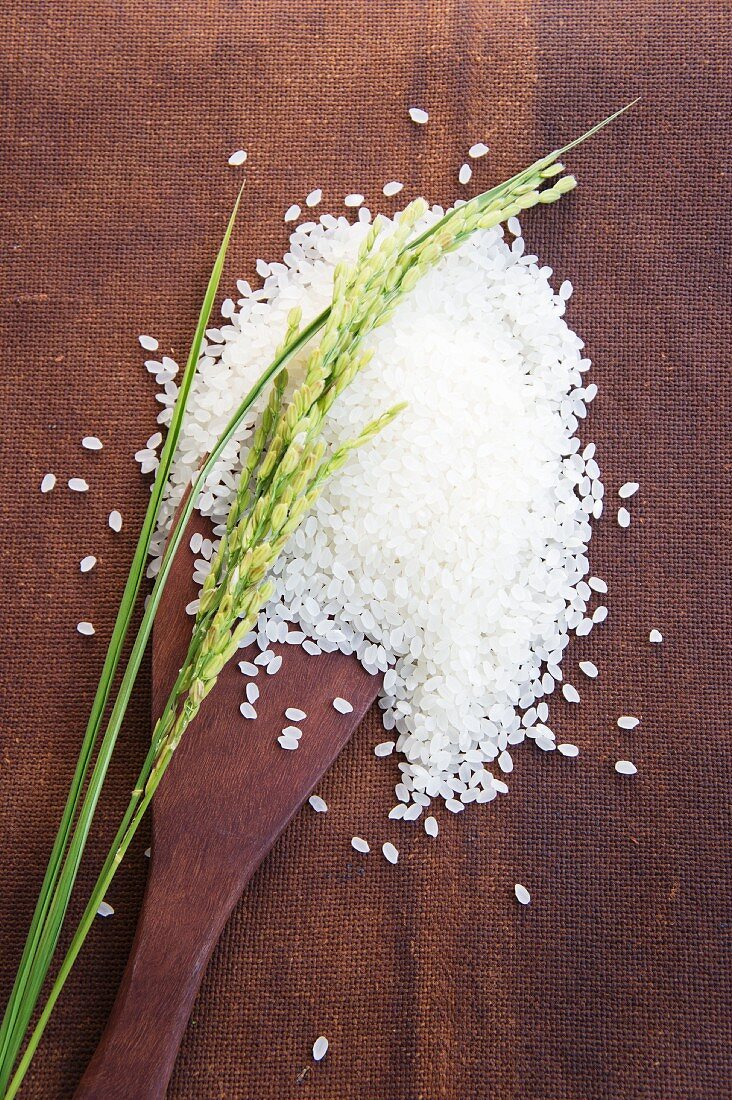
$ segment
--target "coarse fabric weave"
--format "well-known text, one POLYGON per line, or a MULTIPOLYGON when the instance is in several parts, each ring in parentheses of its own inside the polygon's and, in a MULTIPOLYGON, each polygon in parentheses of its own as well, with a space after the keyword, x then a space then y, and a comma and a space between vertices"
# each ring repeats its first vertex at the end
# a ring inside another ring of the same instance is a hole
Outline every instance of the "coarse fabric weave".
MULTIPOLYGON (((75 0, 7 0, 2 18, 2 428, 3 626, 0 632, 0 991, 8 991, 52 841, 148 492, 131 455, 155 429, 156 404, 136 336, 150 331, 183 362, 206 277, 243 171, 226 166, 231 150, 247 148, 247 187, 220 295, 286 247, 285 209, 319 186, 324 209, 341 212, 343 195, 361 190, 376 211, 387 179, 443 203, 496 182, 640 93, 633 113, 570 156, 581 186, 571 197, 523 218, 530 248, 576 285, 568 319, 586 341, 600 389, 582 438, 595 439, 609 494, 591 550, 594 570, 610 583, 608 623, 571 644, 564 673, 582 692, 581 706, 552 703, 551 726, 582 749, 578 760, 521 749, 509 797, 454 818, 440 811, 440 836, 387 819, 397 765, 371 754, 380 735, 375 711, 321 785, 330 813, 301 812, 255 878, 230 922, 205 978, 169 1090, 172 1100, 713 1100, 731 1097, 729 630, 722 621, 730 604, 729 211, 730 28, 728 4, 642 0, 587 4, 565 0, 329 0, 75 0), (627 532, 614 523, 617 486, 629 478, 641 483, 627 532), (482 139, 491 147, 466 190, 456 183, 468 146, 482 139), (330 1038, 329 1054, 316 1066, 309 1051, 319 1033, 330 1038), (591 684, 576 669, 581 657, 596 661, 601 676, 591 684), (73 475, 88 477, 89 494, 70 494, 64 483, 73 475), (348 846, 354 833, 369 839, 373 854, 359 857, 348 846), (60 478, 54 493, 41 497, 38 484, 49 469, 60 478), (411 104, 431 111, 427 128, 408 122, 411 104), (401 849, 396 868, 378 853, 387 838, 401 849), (89 617, 98 629, 94 639, 78 637, 74 624, 89 617), (95 571, 80 576, 77 561, 89 552, 100 558, 95 571), (637 777, 615 775, 617 758, 635 760, 637 777), (623 712, 641 716, 636 732, 616 729, 623 712), (80 450, 86 433, 103 438, 101 454, 80 450), (516 905, 514 882, 531 889, 530 907, 516 905), (113 506, 125 517, 119 536, 105 522, 113 506), (647 644, 654 626, 665 635, 661 647, 647 644)), ((96 924, 58 1006, 21 1096, 28 1100, 68 1099, 99 1038, 129 950, 147 870, 140 835, 109 893, 116 915, 96 924)), ((149 683, 136 694, 79 880, 88 890, 122 811, 149 732, 149 683)))

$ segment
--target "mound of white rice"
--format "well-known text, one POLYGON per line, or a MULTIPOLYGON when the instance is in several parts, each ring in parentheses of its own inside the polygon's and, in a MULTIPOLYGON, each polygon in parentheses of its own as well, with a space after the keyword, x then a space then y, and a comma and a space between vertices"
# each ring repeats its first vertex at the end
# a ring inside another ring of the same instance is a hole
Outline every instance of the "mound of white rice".
MULTIPOLYGON (((259 648, 302 630, 309 650, 354 652, 368 671, 385 673, 380 699, 385 729, 394 730, 401 774, 393 817, 416 818, 436 795, 455 812, 471 801, 488 802, 508 788, 498 775, 512 771, 514 748, 528 737, 545 750, 555 748, 545 699, 553 690, 570 630, 588 631, 590 517, 602 512, 603 489, 592 443, 581 452, 576 431, 597 388, 584 386, 583 344, 563 320, 570 283, 553 292, 550 269, 525 252, 519 224, 512 218, 508 240, 500 228, 478 233, 459 251, 443 259, 402 303, 391 321, 369 338, 375 356, 333 407, 324 435, 331 445, 351 437, 373 416, 403 400, 408 409, 374 442, 357 452, 326 487, 322 499, 293 538, 275 568, 276 595, 259 618, 259 648)), ((245 393, 274 356, 292 305, 300 304, 307 322, 329 303, 335 263, 355 256, 371 216, 363 209, 356 224, 326 215, 294 230, 283 263, 257 264, 263 289, 239 282, 240 300, 223 303, 224 325, 212 331, 193 391, 155 552, 158 556, 179 498, 245 393)), ((224 520, 240 466, 239 442, 231 444, 200 499, 200 510, 217 524, 224 520)), ((176 392, 171 361, 147 364, 163 384, 161 423, 167 422, 176 392)), ((199 582, 205 575, 215 542, 204 545, 194 568, 199 582)), ((137 453, 146 468, 155 463, 153 447, 137 453)), ((443 213, 436 207, 424 219, 425 227, 443 213)), ((243 453, 252 424, 241 435, 243 453)))

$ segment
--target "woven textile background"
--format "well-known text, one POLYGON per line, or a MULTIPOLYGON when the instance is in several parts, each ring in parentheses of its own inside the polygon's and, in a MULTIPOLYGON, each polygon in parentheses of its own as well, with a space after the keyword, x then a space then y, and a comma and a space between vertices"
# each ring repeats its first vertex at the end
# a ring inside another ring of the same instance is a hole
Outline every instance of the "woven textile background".
MULTIPOLYGON (((582 747, 577 762, 522 750, 507 799, 442 821, 438 840, 386 819, 396 767, 370 753, 379 729, 373 714, 321 786, 331 812, 301 814, 268 859, 230 921, 203 984, 169 1092, 174 1100, 716 1100, 731 1096, 729 640, 722 621, 730 601, 729 266, 729 7, 712 2, 521 0, 267 0, 6 0, 2 22, 2 472, 2 628, 0 632, 0 1000, 6 995, 42 876, 147 495, 132 455, 152 432, 156 407, 135 334, 150 331, 183 359, 207 273, 242 173, 225 164, 231 149, 248 148, 248 183, 221 293, 285 247, 284 209, 316 186, 324 188, 324 208, 340 210, 343 194, 358 189, 378 209, 383 181, 396 177, 437 202, 455 198, 457 169, 470 143, 485 138, 491 154, 476 165, 475 188, 495 182, 639 93, 644 100, 628 117, 570 157, 582 185, 570 199, 524 218, 529 245, 576 287, 568 317, 586 341, 600 389, 583 437, 596 440, 610 500, 592 544, 593 567, 610 582, 609 621, 569 649, 568 667, 589 656, 602 671, 576 708, 553 703, 552 726, 582 747), (401 863, 348 858, 352 834, 399 843, 401 863), (616 527, 611 506, 618 484, 632 476, 641 482, 629 531, 616 527), (297 1083, 319 1033, 329 1036, 331 1052, 297 1083), (405 115, 412 102, 430 108, 429 127, 414 128, 405 115), (625 781, 612 772, 618 756, 635 759, 639 775, 625 781), (515 880, 530 886, 533 904, 523 910, 512 899, 515 880), (106 441, 101 454, 83 453, 78 440, 90 432, 106 441), (88 495, 69 494, 64 483, 72 474, 89 477, 88 495), (38 483, 49 468, 60 477, 55 493, 41 498, 38 483), (88 615, 97 625, 96 639, 79 638, 73 625, 88 615), (77 560, 89 551, 101 559, 93 573, 81 578, 77 560), (618 713, 643 718, 632 735, 615 728, 618 713), (112 506, 125 515, 121 536, 105 526, 112 506), (648 646, 649 628, 662 629, 664 645, 648 646)), ((96 925, 59 1005, 22 1094, 28 1100, 69 1098, 102 1030, 129 949, 145 879, 147 836, 139 836, 110 893, 116 916, 96 925)), ((147 685, 137 693, 79 882, 88 889, 122 809, 149 730, 147 685)))

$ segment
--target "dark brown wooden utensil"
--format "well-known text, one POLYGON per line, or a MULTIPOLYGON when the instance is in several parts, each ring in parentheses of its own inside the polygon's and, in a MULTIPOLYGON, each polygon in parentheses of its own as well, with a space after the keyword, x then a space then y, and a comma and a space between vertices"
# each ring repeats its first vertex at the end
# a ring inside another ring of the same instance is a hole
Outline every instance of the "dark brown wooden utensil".
MULTIPOLYGON (((367 674, 355 659, 338 653, 310 657, 297 645, 272 646, 284 656, 281 670, 272 678, 262 669, 255 680, 260 690, 256 721, 246 721, 239 713, 247 682, 234 661, 227 667, 179 746, 152 803, 152 852, 146 891, 128 964, 105 1032, 76 1092, 76 1100, 156 1100, 164 1096, 178 1050, 207 962, 228 918, 249 879, 347 741, 376 696, 380 680, 367 674), (277 742, 289 706, 306 711, 300 747, 295 751, 283 750, 277 742), (332 707, 337 695, 352 702, 353 712, 343 716, 332 707)), ((173 566, 156 620, 153 645, 153 713, 160 714, 187 647, 192 622, 183 609, 193 594, 188 543, 193 530, 204 530, 200 517, 194 516, 173 566)), ((259 650, 242 651, 241 659, 252 659, 259 650)))

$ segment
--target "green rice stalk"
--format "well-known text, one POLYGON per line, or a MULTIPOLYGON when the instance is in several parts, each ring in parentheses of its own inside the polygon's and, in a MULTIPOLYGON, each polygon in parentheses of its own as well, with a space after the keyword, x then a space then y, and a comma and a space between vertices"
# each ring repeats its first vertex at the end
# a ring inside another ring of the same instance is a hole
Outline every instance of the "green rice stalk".
MULTIPOLYGON (((59 882, 66 899, 59 914, 62 918, 111 754, 173 558, 200 491, 222 453, 268 382, 275 378, 321 328, 324 332, 319 347, 309 358, 305 382, 284 414, 280 413, 268 444, 265 436, 257 446, 263 458, 252 489, 247 482, 239 508, 246 516, 238 541, 224 536, 213 571, 217 597, 203 599, 193 637, 198 637, 158 726, 133 796, 80 925, 5 1097, 15 1097, 62 986, 87 934, 99 904, 184 731, 225 663, 255 620, 257 607, 267 598, 268 585, 254 580, 264 573, 313 502, 325 478, 342 465, 357 440, 319 464, 309 482, 298 475, 298 461, 312 464, 318 450, 291 450, 299 432, 310 442, 332 402, 359 370, 358 345, 365 335, 390 317, 397 301, 445 252, 454 250, 476 230, 494 225, 531 205, 556 201, 576 184, 571 176, 548 183, 563 171, 559 157, 623 112, 619 111, 567 146, 548 155, 507 181, 445 215, 415 240, 406 240, 417 217, 415 203, 405 213, 375 261, 371 251, 379 236, 378 220, 369 232, 352 272, 336 270, 333 305, 303 329, 295 328, 276 357, 240 405, 199 474, 175 524, 118 694, 59 882), (253 560, 257 547, 251 540, 270 530, 270 553, 253 560), (246 582, 242 582, 241 563, 246 564, 246 582)), ((40 939, 45 955, 57 938, 60 924, 58 907, 49 933, 45 925, 40 939)), ((378 421, 364 429, 365 439, 374 437, 378 421)), ((275 404, 279 410, 284 383, 275 404)))
POLYGON ((70 893, 78 868, 78 859, 62 893, 58 889, 64 858, 105 711, 146 568, 151 538, 155 530, 179 436, 186 406, 241 198, 240 190, 212 270, 185 368, 171 422, 168 429, 150 499, 119 608, 91 709, 80 752, 14 983, 0 1027, 0 1095, 5 1088, 53 954, 70 893))

